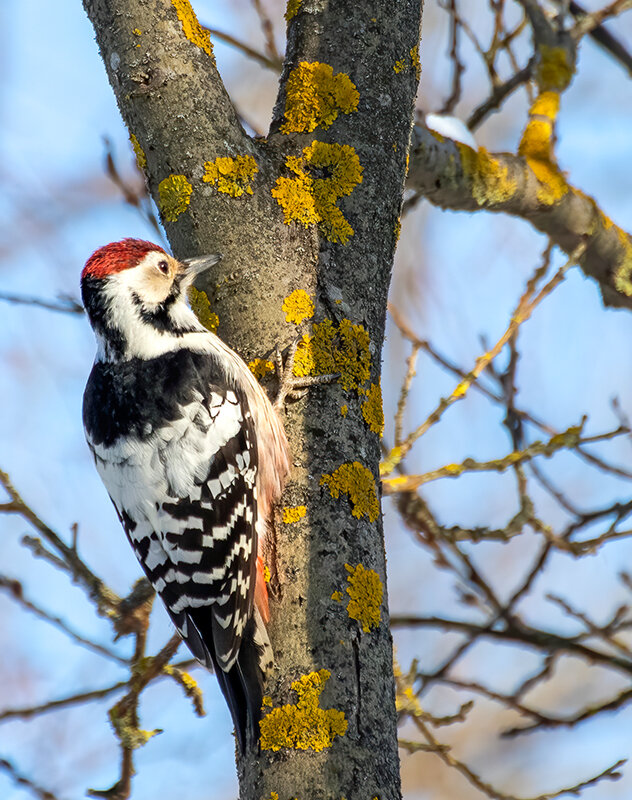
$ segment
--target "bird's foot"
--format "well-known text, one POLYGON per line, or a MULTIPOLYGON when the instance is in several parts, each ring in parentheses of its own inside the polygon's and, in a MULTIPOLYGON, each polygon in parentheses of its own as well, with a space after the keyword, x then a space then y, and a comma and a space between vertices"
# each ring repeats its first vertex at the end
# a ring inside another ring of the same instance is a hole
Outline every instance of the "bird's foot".
POLYGON ((295 354, 302 337, 298 337, 291 343, 284 361, 281 351, 277 348, 274 355, 275 369, 279 386, 277 396, 273 404, 277 410, 281 410, 287 400, 298 400, 305 395, 309 387, 333 382, 338 378, 339 374, 329 374, 313 376, 295 376, 294 371, 295 354))

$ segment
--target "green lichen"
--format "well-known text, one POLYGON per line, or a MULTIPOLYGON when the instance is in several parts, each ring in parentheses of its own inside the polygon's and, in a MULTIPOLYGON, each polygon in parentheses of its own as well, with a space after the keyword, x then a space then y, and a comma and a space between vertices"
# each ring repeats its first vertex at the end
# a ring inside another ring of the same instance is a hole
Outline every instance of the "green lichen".
POLYGON ((280 129, 283 134, 312 132, 319 126, 325 129, 329 128, 340 112, 347 114, 357 111, 359 94, 355 86, 346 73, 335 73, 329 64, 303 61, 291 71, 287 82, 285 110, 284 114, 285 120, 280 129))
POLYGON ((138 169, 142 171, 146 169, 147 165, 147 161, 146 156, 138 141, 137 137, 132 133, 130 133, 130 140, 135 156, 138 169))
POLYGON ((381 437, 384 430, 384 418, 381 387, 379 383, 370 385, 367 394, 367 399, 362 405, 362 414, 371 431, 381 437))
POLYGON ((163 672, 168 675, 178 683, 184 691, 185 695, 192 700, 196 714, 201 717, 205 715, 202 692, 199 686, 193 677, 188 673, 167 663, 163 668, 163 672))
POLYGON ((131 709, 124 709, 119 702, 109 710, 109 719, 118 739, 124 748, 133 750, 141 747, 147 743, 150 739, 162 732, 160 729, 151 730, 143 730, 138 727, 135 720, 135 712, 131 709))
POLYGON ((210 39, 210 32, 200 24, 191 6, 190 0, 172 0, 172 4, 175 9, 182 26, 183 31, 186 38, 212 58, 214 59, 212 45, 210 39))
POLYGON ((211 332, 216 333, 219 323, 219 318, 211 309, 210 301, 205 291, 199 290, 192 286, 188 291, 188 298, 190 306, 201 323, 211 332))
POLYGON ((261 358, 256 358, 249 362, 248 366, 257 379, 260 380, 269 373, 274 371, 275 367, 273 362, 269 360, 261 358))
POLYGON ((326 318, 322 322, 313 325, 313 335, 304 335, 296 350, 294 365, 294 374, 299 377, 339 373, 338 382, 347 390, 356 389, 369 379, 371 366, 370 337, 363 325, 356 325, 344 318, 337 327, 330 319, 326 318))
POLYGON ((282 309, 286 316, 286 321, 299 324, 304 320, 312 318, 315 310, 314 303, 310 296, 303 289, 297 289, 284 299, 282 309))
POLYGON ((569 52, 563 47, 553 47, 543 44, 538 47, 539 62, 536 71, 536 81, 541 91, 547 91, 552 90, 560 92, 567 88, 571 81, 574 73, 574 66, 570 58, 569 52))
POLYGON ((297 522, 305 516, 307 510, 305 506, 297 506, 293 507, 285 507, 283 510, 283 522, 286 524, 292 524, 297 522))
POLYGON ((374 522, 379 516, 379 504, 374 477, 370 470, 358 461, 344 463, 331 474, 323 474, 319 485, 327 487, 332 497, 336 500, 343 494, 348 496, 352 507, 352 515, 357 518, 368 517, 370 522, 374 522))
POLYGON ((274 709, 260 721, 261 737, 261 750, 279 751, 283 748, 320 751, 331 746, 335 737, 345 735, 348 725, 343 712, 336 709, 322 709, 318 703, 325 684, 331 675, 328 670, 323 669, 301 676, 300 680, 292 682, 292 689, 299 696, 296 705, 285 705, 274 709))
POLYGON ((366 634, 373 629, 378 627, 380 623, 381 607, 383 595, 383 584, 378 574, 373 570, 364 568, 363 564, 358 564, 355 568, 346 563, 344 568, 348 571, 347 579, 348 585, 346 591, 350 598, 347 608, 347 612, 350 618, 358 621, 366 634))
POLYGON ((301 156, 289 156, 286 160, 286 168, 293 173, 293 177, 280 176, 271 192, 283 210, 285 224, 296 222, 305 226, 317 224, 324 237, 332 242, 347 244, 354 231, 336 204, 339 199, 350 194, 362 180, 363 169, 354 148, 348 145, 332 144, 316 141, 304 148, 301 156), (311 170, 328 173, 328 177, 313 177, 311 170))
POLYGON ((176 175, 172 174, 160 182, 158 188, 159 198, 158 205, 164 219, 171 222, 176 221, 180 214, 186 211, 190 202, 192 191, 192 186, 185 175, 176 175))
POLYGON ((516 180, 510 178, 508 167, 504 166, 499 160, 492 157, 486 149, 482 147, 476 150, 464 144, 457 142, 456 145, 460 154, 463 173, 471 181, 471 193, 479 206, 493 205, 507 201, 513 196, 517 188, 516 180))
POLYGON ((227 194, 232 197, 240 197, 245 193, 250 195, 254 194, 250 183, 259 169, 255 159, 250 155, 241 155, 234 157, 217 157, 214 162, 208 161, 204 163, 205 172, 202 178, 203 181, 215 185, 218 191, 227 194))

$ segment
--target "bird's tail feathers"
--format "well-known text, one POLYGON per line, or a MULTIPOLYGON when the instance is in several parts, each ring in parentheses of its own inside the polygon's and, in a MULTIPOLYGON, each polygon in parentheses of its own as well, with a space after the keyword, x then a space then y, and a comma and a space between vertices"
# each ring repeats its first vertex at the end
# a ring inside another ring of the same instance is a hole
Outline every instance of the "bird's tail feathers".
MULTIPOLYGON (((215 672, 222 692, 229 708, 242 755, 256 745, 260 736, 259 725, 261 713, 264 679, 273 667, 273 653, 265 626, 256 607, 244 630, 237 658, 229 670, 225 672, 219 665, 215 654, 204 642, 204 638, 200 635, 194 620, 190 628, 195 627, 197 643, 205 649, 203 659, 194 651, 196 655, 207 667, 215 672)), ((186 644, 191 647, 191 630, 186 644)))

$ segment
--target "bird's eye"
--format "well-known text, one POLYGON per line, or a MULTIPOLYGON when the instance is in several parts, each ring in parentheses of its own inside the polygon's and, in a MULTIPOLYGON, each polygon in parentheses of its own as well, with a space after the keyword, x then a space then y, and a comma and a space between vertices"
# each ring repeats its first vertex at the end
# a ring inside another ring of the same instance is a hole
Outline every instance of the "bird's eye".
POLYGON ((169 266, 167 261, 165 260, 160 260, 162 261, 158 262, 157 267, 161 273, 165 274, 163 275, 168 275, 169 271, 169 266))

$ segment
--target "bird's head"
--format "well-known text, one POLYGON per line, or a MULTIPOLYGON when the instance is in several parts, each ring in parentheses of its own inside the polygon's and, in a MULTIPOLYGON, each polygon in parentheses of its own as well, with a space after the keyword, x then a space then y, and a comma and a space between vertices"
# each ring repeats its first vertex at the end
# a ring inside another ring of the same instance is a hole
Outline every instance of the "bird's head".
POLYGON ((179 335, 192 329, 194 318, 186 305, 187 290, 197 275, 219 261, 218 255, 201 256, 179 261, 171 256, 160 246, 144 240, 125 239, 97 249, 87 261, 81 275, 81 290, 83 303, 95 333, 111 350, 121 351, 126 344, 128 350, 133 338, 139 342, 139 335, 152 333, 179 335))

